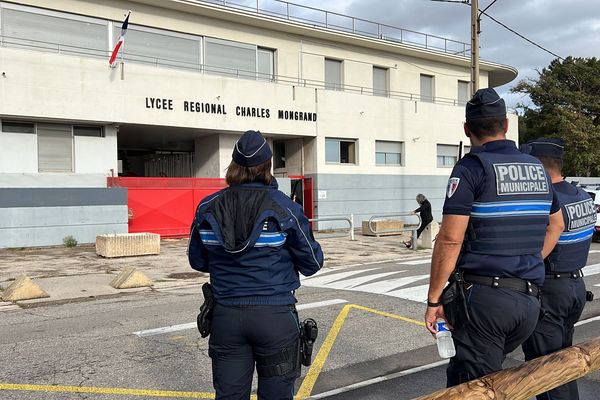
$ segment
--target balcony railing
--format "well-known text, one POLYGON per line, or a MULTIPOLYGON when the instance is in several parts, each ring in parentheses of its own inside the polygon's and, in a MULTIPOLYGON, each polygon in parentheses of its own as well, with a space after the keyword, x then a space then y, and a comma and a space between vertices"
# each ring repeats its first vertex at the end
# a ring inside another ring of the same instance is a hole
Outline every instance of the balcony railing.
MULTIPOLYGON (((163 58, 159 58, 138 54, 130 53, 125 51, 123 57, 124 62, 129 62, 161 68, 171 68, 206 74, 223 76, 242 79, 257 80, 275 84, 282 84, 291 86, 312 88, 322 90, 339 91, 349 93, 414 101, 418 101, 457 106, 463 106, 466 102, 456 99, 434 96, 423 96, 414 93, 376 89, 369 87, 344 84, 336 84, 323 81, 280 75, 259 73, 255 71, 243 70, 163 58)), ((106 49, 95 49, 42 41, 0 35, 0 47, 24 49, 68 55, 93 58, 105 59, 107 64, 111 52, 106 49)))
POLYGON ((280 0, 187 0, 199 4, 206 3, 254 13, 270 17, 291 21, 313 27, 324 28, 365 37, 409 45, 454 55, 468 56, 470 52, 470 44, 438 36, 401 28, 364 19, 280 0))

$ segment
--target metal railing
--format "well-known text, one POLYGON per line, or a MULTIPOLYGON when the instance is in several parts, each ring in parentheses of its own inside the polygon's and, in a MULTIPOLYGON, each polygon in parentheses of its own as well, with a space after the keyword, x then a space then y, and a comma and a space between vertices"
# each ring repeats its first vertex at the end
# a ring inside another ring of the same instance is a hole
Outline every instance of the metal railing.
POLYGON ((470 52, 470 44, 451 39, 397 27, 339 13, 280 0, 188 0, 199 4, 206 3, 254 13, 269 17, 295 22, 313 27, 324 28, 360 36, 419 47, 454 55, 468 56, 470 52))
MULTIPOLYGON (((331 84, 323 81, 293 77, 282 75, 259 73, 261 72, 237 69, 163 58, 158 58, 124 51, 123 57, 124 61, 161 68, 171 68, 241 79, 258 80, 277 84, 343 92, 413 101, 421 101, 431 103, 459 106, 464 105, 464 101, 452 98, 423 96, 414 93, 395 91, 382 91, 369 87, 342 84, 331 88, 331 84)), ((64 44, 0 35, 0 47, 28 49, 66 55, 82 56, 94 58, 108 58, 110 54, 109 50, 88 48, 64 44)))
POLYGON ((417 230, 421 227, 422 221, 421 216, 412 212, 405 212, 407 213, 386 214, 378 215, 374 215, 369 219, 368 224, 369 231, 373 234, 377 236, 381 234, 399 233, 407 231, 412 231, 411 250, 417 250, 417 230), (378 220, 390 219, 391 218, 406 217, 404 216, 418 217, 418 225, 408 225, 401 229, 390 230, 376 231, 373 228, 373 223, 378 220))
POLYGON ((309 219, 309 222, 328 222, 337 221, 348 222, 349 226, 348 231, 343 234, 323 234, 323 238, 328 238, 343 237, 350 236, 351 241, 355 241, 355 234, 354 217, 351 213, 349 217, 329 217, 317 218, 309 219))

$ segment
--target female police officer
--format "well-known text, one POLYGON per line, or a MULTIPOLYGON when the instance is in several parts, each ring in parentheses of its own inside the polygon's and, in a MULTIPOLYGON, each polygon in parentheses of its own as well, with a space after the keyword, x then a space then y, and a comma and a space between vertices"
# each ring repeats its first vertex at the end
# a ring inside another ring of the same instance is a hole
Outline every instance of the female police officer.
POLYGON ((258 374, 258 399, 292 399, 295 381, 300 372, 297 350, 299 338, 299 325, 295 305, 294 291, 300 286, 299 273, 308 276, 317 272, 323 265, 323 256, 320 246, 314 239, 307 219, 299 206, 278 189, 277 183, 271 174, 271 148, 259 132, 247 130, 235 144, 232 161, 227 170, 226 179, 229 187, 206 198, 199 204, 193 224, 188 252, 189 261, 193 269, 209 273, 216 305, 213 311, 209 351, 212 362, 213 382, 217 399, 249 399, 255 364, 258 374))

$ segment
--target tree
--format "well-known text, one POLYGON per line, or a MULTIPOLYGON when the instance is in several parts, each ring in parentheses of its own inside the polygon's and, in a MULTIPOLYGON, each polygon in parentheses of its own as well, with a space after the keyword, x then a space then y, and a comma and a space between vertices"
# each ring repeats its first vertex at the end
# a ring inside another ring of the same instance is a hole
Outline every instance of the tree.
POLYGON ((558 137, 564 140, 566 146, 564 176, 600 176, 600 61, 596 58, 577 58, 569 57, 565 59, 555 59, 545 68, 538 72, 538 80, 531 79, 520 81, 511 91, 515 93, 528 94, 535 107, 519 105, 524 111, 519 123, 520 139, 522 143, 540 137, 558 137))

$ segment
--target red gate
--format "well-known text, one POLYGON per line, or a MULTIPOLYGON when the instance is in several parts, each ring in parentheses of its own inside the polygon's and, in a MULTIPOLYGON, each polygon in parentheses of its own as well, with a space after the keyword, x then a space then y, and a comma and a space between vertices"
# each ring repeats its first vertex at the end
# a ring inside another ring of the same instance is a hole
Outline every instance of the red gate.
MULTIPOLYGON (((213 178, 181 178, 109 177, 107 183, 108 187, 128 187, 129 233, 147 232, 159 234, 163 237, 181 237, 189 235, 190 227, 194 217, 196 207, 203 198, 226 187, 225 179, 213 178)), ((304 211, 308 218, 313 218, 313 187, 311 178, 296 177, 304 180, 304 211)))
POLYGON ((129 233, 146 232, 157 233, 164 237, 180 237, 189 235, 191 225, 197 205, 203 198, 227 186, 224 179, 212 178, 145 178, 120 177, 116 178, 108 178, 108 187, 128 187, 129 233))

